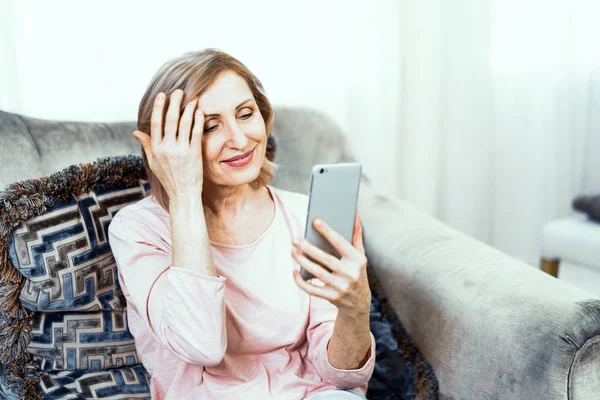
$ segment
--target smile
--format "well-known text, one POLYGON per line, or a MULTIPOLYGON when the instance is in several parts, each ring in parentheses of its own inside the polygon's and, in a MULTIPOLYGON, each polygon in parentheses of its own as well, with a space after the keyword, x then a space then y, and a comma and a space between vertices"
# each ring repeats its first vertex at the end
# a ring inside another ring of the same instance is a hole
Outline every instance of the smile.
POLYGON ((222 162, 231 167, 241 167, 246 165, 252 160, 253 156, 254 149, 250 151, 241 155, 234 157, 226 161, 222 162))

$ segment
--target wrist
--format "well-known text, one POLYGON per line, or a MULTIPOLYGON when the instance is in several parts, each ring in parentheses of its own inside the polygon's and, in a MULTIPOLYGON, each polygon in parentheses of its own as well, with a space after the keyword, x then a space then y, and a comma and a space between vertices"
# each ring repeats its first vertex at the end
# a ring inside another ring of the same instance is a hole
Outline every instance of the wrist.
POLYGON ((337 319, 338 319, 354 323, 360 323, 364 321, 370 321, 370 308, 363 308, 365 307, 360 308, 356 307, 351 309, 338 309, 337 319))
POLYGON ((177 209, 189 209, 187 208, 198 209, 196 208, 202 209, 202 189, 188 189, 185 191, 179 192, 169 197, 169 205, 170 211, 177 209))

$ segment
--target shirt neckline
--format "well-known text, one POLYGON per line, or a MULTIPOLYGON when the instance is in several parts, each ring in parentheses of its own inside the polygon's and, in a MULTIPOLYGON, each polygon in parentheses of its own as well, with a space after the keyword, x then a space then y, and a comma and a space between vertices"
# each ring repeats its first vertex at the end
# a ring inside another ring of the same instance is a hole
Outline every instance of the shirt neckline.
MULTIPOLYGON (((263 238, 269 234, 275 224, 275 222, 278 217, 280 213, 280 208, 277 196, 277 189, 269 185, 264 186, 267 188, 272 198, 274 205, 274 214, 272 219, 269 225, 263 233, 256 239, 252 242, 248 244, 239 245, 227 244, 220 243, 209 240, 209 244, 213 247, 228 249, 238 249, 238 250, 252 247, 259 243, 263 238)), ((152 203, 159 208, 164 215, 169 219, 169 213, 165 210, 160 205, 154 198, 151 194, 149 198, 152 203)))

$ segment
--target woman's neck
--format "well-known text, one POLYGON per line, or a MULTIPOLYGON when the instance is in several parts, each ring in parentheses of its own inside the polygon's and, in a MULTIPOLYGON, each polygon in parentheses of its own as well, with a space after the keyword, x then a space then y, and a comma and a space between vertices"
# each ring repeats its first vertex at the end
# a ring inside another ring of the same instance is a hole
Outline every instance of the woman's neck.
POLYGON ((207 213, 212 216, 220 218, 227 217, 234 217, 248 213, 256 209, 261 197, 264 193, 265 188, 261 188, 255 189, 248 184, 233 187, 229 186, 213 185, 209 184, 204 186, 202 194, 202 198, 205 214, 207 213))

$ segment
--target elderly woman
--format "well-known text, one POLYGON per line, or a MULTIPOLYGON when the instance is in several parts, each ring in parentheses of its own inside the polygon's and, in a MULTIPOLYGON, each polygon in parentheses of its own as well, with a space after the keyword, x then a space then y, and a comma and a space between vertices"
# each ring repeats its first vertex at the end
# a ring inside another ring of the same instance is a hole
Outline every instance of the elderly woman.
POLYGON ((153 195, 120 210, 109 227, 109 240, 118 266, 119 281, 128 303, 127 314, 139 357, 151 376, 152 399, 363 399, 375 362, 375 341, 369 329, 370 294, 360 222, 357 213, 354 237, 351 244, 321 220, 310 221, 343 257, 332 257, 303 239, 309 197, 269 186, 275 172, 270 136, 274 113, 259 80, 237 59, 215 49, 189 53, 168 62, 154 76, 139 106, 138 129, 133 135, 140 142, 153 195), (300 265, 317 278, 306 282, 299 274, 300 265))

